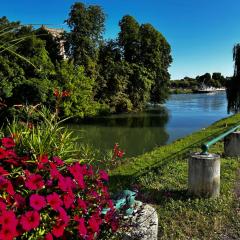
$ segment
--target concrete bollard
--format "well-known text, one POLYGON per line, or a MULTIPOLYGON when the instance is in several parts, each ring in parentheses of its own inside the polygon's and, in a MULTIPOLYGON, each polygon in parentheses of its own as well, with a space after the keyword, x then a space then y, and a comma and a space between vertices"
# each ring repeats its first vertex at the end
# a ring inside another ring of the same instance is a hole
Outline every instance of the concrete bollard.
POLYGON ((188 164, 189 167, 188 172, 188 187, 189 193, 199 197, 218 197, 220 193, 220 156, 215 154, 208 154, 194 153, 194 154, 190 156, 188 164))
POLYGON ((233 157, 239 157, 240 155, 240 131, 237 131, 230 134, 224 138, 224 152, 226 156, 233 157))

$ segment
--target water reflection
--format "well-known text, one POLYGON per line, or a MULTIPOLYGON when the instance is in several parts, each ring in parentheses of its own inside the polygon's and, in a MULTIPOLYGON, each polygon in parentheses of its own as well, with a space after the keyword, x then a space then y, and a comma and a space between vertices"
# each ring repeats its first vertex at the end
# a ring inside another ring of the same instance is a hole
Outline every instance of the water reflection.
POLYGON ((165 107, 152 108, 145 112, 140 113, 122 114, 86 120, 79 124, 72 124, 67 127, 74 130, 76 135, 82 136, 81 137, 82 142, 89 144, 98 149, 111 149, 117 141, 127 154, 127 156, 135 156, 151 150, 155 147, 163 145, 200 129, 209 125, 215 121, 227 116, 227 104, 225 92, 218 92, 220 93, 208 94, 186 94, 172 95, 165 105, 165 107))
POLYGON ((168 110, 164 107, 159 107, 156 109, 152 109, 145 112, 132 114, 124 114, 114 115, 107 117, 101 117, 89 120, 86 120, 79 124, 72 124, 67 126, 71 129, 74 129, 75 134, 80 134, 82 141, 95 147, 98 149, 112 149, 115 142, 119 143, 121 148, 126 152, 126 156, 134 156, 143 153, 152 149, 156 146, 160 146, 165 144, 168 140, 169 136, 166 130, 166 125, 168 121, 168 110))

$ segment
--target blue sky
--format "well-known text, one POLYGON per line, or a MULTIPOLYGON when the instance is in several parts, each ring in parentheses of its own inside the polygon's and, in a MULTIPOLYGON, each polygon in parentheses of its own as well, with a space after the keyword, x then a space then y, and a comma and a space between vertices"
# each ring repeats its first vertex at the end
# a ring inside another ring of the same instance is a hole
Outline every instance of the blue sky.
MULTIPOLYGON (((172 49, 173 62, 170 71, 172 80, 188 76, 192 77, 209 72, 222 72, 224 75, 231 76, 233 72, 232 49, 234 44, 240 42, 240 0, 234 0, 229 1, 225 0, 120 0, 82 0, 83 3, 101 5, 107 15, 106 25, 105 38, 115 38, 119 30, 118 23, 122 16, 129 14, 135 17, 139 23, 150 23, 159 31, 164 35, 170 44, 172 49)), ((69 0, 1 0, 0 11, 0 16, 6 16, 11 20, 20 20, 23 24, 32 23, 43 23, 58 24, 54 27, 60 27, 64 20, 67 19, 70 8, 75 1, 69 0)))

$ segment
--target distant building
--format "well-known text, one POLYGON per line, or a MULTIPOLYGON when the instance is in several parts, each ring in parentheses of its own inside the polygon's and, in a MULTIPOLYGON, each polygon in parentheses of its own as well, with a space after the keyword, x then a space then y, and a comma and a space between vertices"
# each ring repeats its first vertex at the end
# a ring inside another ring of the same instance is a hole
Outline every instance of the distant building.
POLYGON ((49 32, 53 37, 53 38, 58 39, 61 41, 59 41, 60 47, 60 55, 64 58, 62 59, 67 59, 67 57, 64 45, 65 41, 63 41, 65 40, 60 40, 63 34, 64 32, 64 30, 63 29, 49 28, 43 25, 42 24, 41 28, 49 32))

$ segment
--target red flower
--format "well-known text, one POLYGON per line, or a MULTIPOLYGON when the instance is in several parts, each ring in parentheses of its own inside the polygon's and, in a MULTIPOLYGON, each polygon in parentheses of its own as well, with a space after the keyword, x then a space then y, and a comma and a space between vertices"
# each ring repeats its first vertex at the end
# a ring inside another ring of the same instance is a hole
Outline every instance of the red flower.
POLYGON ((104 170, 100 170, 99 173, 101 179, 105 181, 108 181, 109 180, 109 176, 108 175, 104 170))
POLYGON ((58 158, 60 157, 55 156, 52 158, 55 163, 59 166, 63 165, 65 163, 61 160, 63 159, 58 158))
POLYGON ((30 196, 30 205, 33 209, 38 211, 45 207, 46 206, 46 202, 44 197, 37 194, 34 194, 30 196))
POLYGON ((0 148, 0 159, 2 159, 6 158, 6 150, 2 148, 0 148))
POLYGON ((65 225, 63 224, 61 224, 61 222, 57 223, 53 228, 52 233, 54 236, 58 238, 62 236, 63 234, 65 229, 65 225))
POLYGON ((75 187, 75 185, 71 178, 72 177, 61 177, 63 176, 59 177, 58 186, 63 192, 71 192, 73 187, 75 187))
POLYGON ((0 224, 2 224, 2 226, 11 226, 9 227, 16 230, 16 227, 18 222, 16 217, 13 211, 3 211, 1 216, 0 217, 0 224))
POLYGON ((67 194, 64 195, 64 200, 63 200, 65 208, 67 209, 70 208, 74 201, 74 195, 71 193, 67 194))
POLYGON ((47 196, 47 200, 48 204, 53 208, 51 209, 58 210, 63 204, 63 203, 58 194, 54 192, 54 193, 51 194, 47 196))
POLYGON ((29 176, 25 183, 26 187, 31 190, 37 190, 41 189, 44 185, 44 182, 41 175, 37 174, 33 174, 29 176))
POLYGON ((13 148, 15 146, 15 142, 14 142, 13 138, 9 137, 4 137, 6 138, 2 138, 2 145, 6 148, 13 148))
POLYGON ((9 174, 4 168, 0 166, 0 176, 8 175, 9 174))
POLYGON ((98 232, 99 230, 99 225, 100 225, 98 220, 96 219, 94 215, 92 215, 88 221, 88 223, 93 232, 98 232))
POLYGON ((58 220, 62 221, 63 225, 64 223, 66 227, 67 226, 69 222, 70 219, 65 210, 61 207, 59 209, 58 207, 59 217, 58 215, 58 220))
POLYGON ((46 234, 44 240, 53 240, 53 237, 51 233, 47 233, 49 234, 46 234))
POLYGON ((48 163, 49 159, 48 161, 48 157, 45 153, 45 155, 41 155, 38 157, 38 161, 41 163, 48 163))
POLYGON ((77 200, 77 206, 82 209, 85 214, 87 211, 87 206, 85 201, 79 198, 77 200))
POLYGON ((20 222, 24 230, 29 231, 32 229, 37 228, 39 226, 40 220, 40 216, 38 212, 36 211, 29 211, 27 212, 21 217, 20 222))
POLYGON ((14 197, 16 206, 18 207, 16 208, 23 208, 25 206, 26 202, 25 198, 23 197, 19 194, 15 194, 14 197))
POLYGON ((56 97, 60 96, 59 95, 59 93, 58 89, 54 89, 54 91, 53 95, 56 97))
POLYGON ((124 151, 120 150, 119 150, 117 154, 117 155, 119 158, 123 157, 124 153, 124 151))
POLYGON ((80 218, 79 220, 78 218, 78 229, 79 235, 83 237, 86 236, 87 232, 87 229, 84 222, 84 218, 80 218))
POLYGON ((16 226, 14 229, 11 225, 6 225, 8 226, 3 226, 1 230, 0 231, 0 239, 3 240, 12 240, 18 235, 16 230, 16 226))

